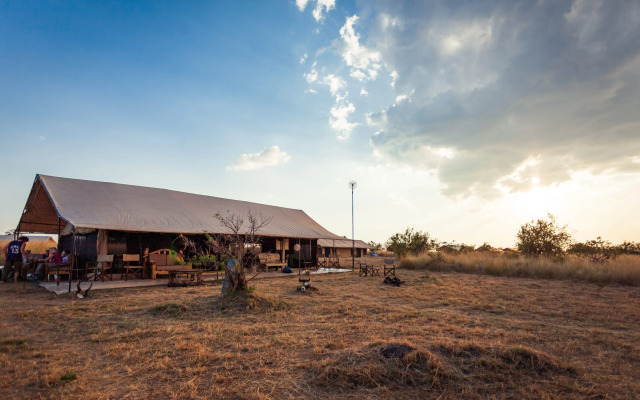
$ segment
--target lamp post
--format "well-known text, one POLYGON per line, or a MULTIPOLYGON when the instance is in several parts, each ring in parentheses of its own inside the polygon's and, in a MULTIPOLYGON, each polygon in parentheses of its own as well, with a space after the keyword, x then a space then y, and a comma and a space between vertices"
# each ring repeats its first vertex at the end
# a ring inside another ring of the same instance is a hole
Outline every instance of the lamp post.
POLYGON ((356 187, 357 187, 357 183, 354 181, 350 181, 348 184, 351 190, 352 196, 352 271, 355 270, 355 244, 354 225, 354 196, 353 192, 356 187))

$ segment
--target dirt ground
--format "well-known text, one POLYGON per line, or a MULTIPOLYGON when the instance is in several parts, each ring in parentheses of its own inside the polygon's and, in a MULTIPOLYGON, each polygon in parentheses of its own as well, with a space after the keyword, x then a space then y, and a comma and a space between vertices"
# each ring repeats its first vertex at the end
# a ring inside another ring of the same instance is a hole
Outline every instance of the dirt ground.
POLYGON ((363 277, 350 273, 311 277, 314 290, 296 291, 297 279, 277 278, 254 280, 253 296, 221 299, 219 283, 193 287, 157 287, 96 291, 83 301, 67 295, 58 296, 27 284, 0 284, 2 311, 0 322, 0 399, 325 399, 512 398, 598 398, 631 399, 640 397, 640 288, 615 285, 603 287, 580 282, 399 270, 397 274, 406 283, 399 287, 384 285, 379 277, 363 277))

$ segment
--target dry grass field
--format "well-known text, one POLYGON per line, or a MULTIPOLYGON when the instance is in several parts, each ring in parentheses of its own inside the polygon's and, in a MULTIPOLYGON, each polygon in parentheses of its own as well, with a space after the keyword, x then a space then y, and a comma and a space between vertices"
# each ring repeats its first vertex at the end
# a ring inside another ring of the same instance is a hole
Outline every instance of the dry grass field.
POLYGON ((555 260, 545 257, 536 258, 490 252, 474 252, 458 254, 446 254, 435 252, 414 256, 408 256, 402 259, 400 264, 403 268, 444 272, 459 272, 476 273, 500 276, 581 280, 599 285, 616 284, 640 286, 640 255, 621 255, 605 263, 595 263, 586 258, 573 255, 566 256, 564 260, 555 260))
POLYGON ((640 392, 640 288, 620 285, 597 285, 580 281, 502 277, 451 272, 399 271, 398 276, 407 282, 399 288, 382 284, 382 277, 360 277, 351 273, 312 277, 316 291, 296 292, 297 278, 254 279, 255 291, 251 298, 220 299, 220 284, 183 288, 156 287, 93 292, 89 299, 79 300, 66 296, 56 296, 26 284, 0 286, 3 310, 0 322, 0 399, 347 399, 378 398, 382 399, 591 398, 634 399, 640 392))

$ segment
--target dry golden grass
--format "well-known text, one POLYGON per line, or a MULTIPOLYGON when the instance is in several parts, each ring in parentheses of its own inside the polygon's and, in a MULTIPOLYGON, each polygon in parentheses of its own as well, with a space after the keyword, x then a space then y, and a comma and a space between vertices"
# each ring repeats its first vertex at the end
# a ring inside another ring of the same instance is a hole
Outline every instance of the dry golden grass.
POLYGON ((606 263, 594 263, 587 259, 575 256, 568 256, 565 260, 559 261, 543 257, 533 258, 490 252, 473 252, 460 254, 429 253, 418 256, 409 256, 402 259, 401 266, 408 269, 438 271, 450 271, 485 274, 499 276, 530 277, 556 279, 572 279, 581 280, 601 285, 612 284, 618 284, 640 286, 640 256, 634 255, 622 255, 606 263))
POLYGON ((56 296, 29 285, 0 285, 0 298, 5 307, 0 324, 0 394, 2 399, 300 399, 414 399, 418 398, 473 399, 498 398, 635 398, 640 391, 640 287, 613 285, 604 287, 582 282, 503 277, 445 272, 398 270, 398 276, 407 282, 401 288, 382 285, 382 278, 343 274, 311 277, 317 291, 296 292, 297 279, 283 278, 255 280, 255 295, 221 299, 219 283, 187 288, 155 287, 92 292, 90 299, 78 300, 68 296, 56 296))

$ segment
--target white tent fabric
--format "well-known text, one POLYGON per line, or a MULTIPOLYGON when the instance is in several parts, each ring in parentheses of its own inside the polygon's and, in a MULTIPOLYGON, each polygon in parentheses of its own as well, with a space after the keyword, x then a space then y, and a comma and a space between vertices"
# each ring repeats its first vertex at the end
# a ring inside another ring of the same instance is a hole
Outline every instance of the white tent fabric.
POLYGON ((326 230, 301 210, 273 206, 155 188, 37 175, 20 223, 20 231, 33 232, 37 228, 39 232, 53 233, 57 228, 58 217, 63 227, 71 225, 78 231, 96 229, 142 232, 197 234, 205 232, 214 233, 230 233, 216 218, 214 214, 242 216, 246 224, 249 213, 259 218, 271 218, 271 222, 259 231, 261 236, 310 238, 341 238, 326 230))

